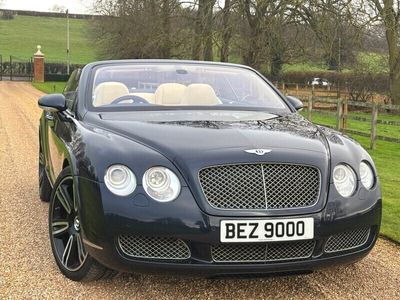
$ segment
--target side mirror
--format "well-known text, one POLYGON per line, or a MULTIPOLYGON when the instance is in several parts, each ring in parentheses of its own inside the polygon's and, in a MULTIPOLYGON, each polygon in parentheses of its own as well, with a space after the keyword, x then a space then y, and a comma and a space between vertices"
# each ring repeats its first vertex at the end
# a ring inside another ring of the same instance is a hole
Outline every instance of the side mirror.
POLYGON ((62 94, 50 94, 42 97, 38 100, 38 103, 39 107, 46 111, 51 112, 60 112, 66 110, 66 100, 64 95, 62 94))
POLYGON ((298 111, 301 111, 299 110, 303 109, 303 102, 297 98, 292 96, 286 96, 286 98, 293 107, 298 111))

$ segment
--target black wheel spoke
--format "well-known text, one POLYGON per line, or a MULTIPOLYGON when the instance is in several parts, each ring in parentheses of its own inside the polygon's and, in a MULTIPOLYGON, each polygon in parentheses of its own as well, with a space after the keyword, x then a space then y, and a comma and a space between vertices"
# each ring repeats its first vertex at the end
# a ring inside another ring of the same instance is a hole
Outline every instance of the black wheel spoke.
POLYGON ((87 254, 84 248, 80 234, 78 234, 80 233, 76 234, 76 240, 77 246, 78 258, 80 263, 83 264, 85 260, 87 254))
POLYGON ((73 248, 74 240, 74 235, 70 235, 66 245, 65 246, 61 261, 63 265, 67 268, 69 268, 68 266, 68 262, 73 248))
POLYGON ((73 201, 71 201, 71 198, 68 192, 64 186, 62 185, 60 185, 57 190, 56 195, 57 193, 57 197, 63 207, 68 214, 70 214, 72 213, 72 209, 73 201))
POLYGON ((70 226, 69 222, 66 220, 58 220, 52 222, 52 232, 53 236, 59 236, 64 234, 67 233, 70 226))

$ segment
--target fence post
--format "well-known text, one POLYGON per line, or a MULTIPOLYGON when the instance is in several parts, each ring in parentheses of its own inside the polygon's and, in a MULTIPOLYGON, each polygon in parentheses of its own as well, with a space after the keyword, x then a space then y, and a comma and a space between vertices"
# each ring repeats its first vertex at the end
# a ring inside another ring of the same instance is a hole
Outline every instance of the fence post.
POLYGON ((370 148, 375 151, 376 147, 377 127, 378 111, 378 105, 375 103, 373 103, 372 109, 371 128, 371 141, 370 148))
POLYGON ((45 81, 44 74, 44 55, 41 51, 41 46, 39 45, 38 44, 36 53, 34 55, 34 81, 37 82, 43 82, 45 81))
POLYGON ((308 98, 308 105, 307 109, 308 115, 307 117, 309 121, 312 121, 312 114, 313 102, 313 98, 314 97, 310 96, 308 98))
POLYGON ((13 70, 12 61, 12 57, 10 54, 10 81, 14 80, 13 79, 13 70))
POLYGON ((342 124, 343 112, 342 99, 338 99, 337 102, 337 107, 336 124, 336 129, 339 131, 343 130, 342 129, 342 124))
POLYGON ((310 87, 312 88, 311 93, 312 97, 316 96, 315 95, 315 86, 313 85, 310 87))
POLYGON ((344 130, 348 129, 347 128, 347 124, 348 108, 348 98, 345 98, 343 102, 343 107, 342 114, 343 114, 342 118, 342 122, 341 126, 343 127, 340 127, 344 130))

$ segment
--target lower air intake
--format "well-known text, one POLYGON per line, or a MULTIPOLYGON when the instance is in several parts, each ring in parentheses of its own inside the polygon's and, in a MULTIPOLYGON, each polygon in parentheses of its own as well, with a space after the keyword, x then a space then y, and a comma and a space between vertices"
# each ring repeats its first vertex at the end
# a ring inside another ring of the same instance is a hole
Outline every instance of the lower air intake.
POLYGON ((365 228, 343 232, 335 235, 330 236, 325 245, 325 252, 330 253, 349 250, 363 246, 367 241, 370 234, 370 228, 365 228))
POLYGON ((212 258, 214 262, 227 263, 266 263, 275 261, 305 259, 311 257, 314 249, 315 243, 312 239, 308 241, 303 241, 279 243, 257 244, 223 244, 212 246, 211 250, 212 254, 212 258))
POLYGON ((189 248, 187 244, 182 240, 173 238, 155 237, 130 236, 126 235, 120 235, 118 238, 118 244, 122 252, 126 255, 133 258, 147 259, 170 260, 185 260, 191 258, 191 253, 189 248))

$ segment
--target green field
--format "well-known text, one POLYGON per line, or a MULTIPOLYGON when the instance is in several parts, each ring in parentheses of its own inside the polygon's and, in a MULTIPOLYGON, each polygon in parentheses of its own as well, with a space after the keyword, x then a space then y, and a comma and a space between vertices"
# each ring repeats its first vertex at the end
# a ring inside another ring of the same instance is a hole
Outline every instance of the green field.
POLYGON ((33 82, 32 85, 39 90, 43 92, 48 94, 51 93, 62 93, 66 84, 66 82, 44 82, 46 83, 33 82))
MULTIPOLYGON (((400 242, 400 198, 399 194, 400 180, 400 144, 382 141, 377 141, 377 150, 368 150, 370 143, 370 139, 368 138, 355 135, 351 135, 366 148, 374 160, 377 168, 381 184, 383 197, 383 218, 381 230, 382 234, 394 240, 400 242)), ((378 124, 377 135, 400 138, 400 127, 391 125, 378 124)), ((320 114, 314 111, 312 115, 313 122, 324 125, 335 126, 336 122, 336 117, 330 115, 320 114)), ((370 132, 370 123, 358 121, 348 120, 348 129, 358 130, 366 133, 370 132)), ((387 120, 395 120, 400 121, 400 115, 392 115, 380 114, 378 119, 387 120)), ((366 118, 370 118, 370 114, 356 113, 351 114, 361 116, 366 118)))
MULTIPOLYGON (((50 61, 66 61, 67 34, 66 29, 66 18, 60 18, 21 16, 17 16, 12 20, 0 20, 0 55, 2 55, 4 60, 8 60, 10 55, 23 59, 29 59, 36 50, 36 45, 41 45, 46 59, 50 61)), ((96 54, 95 49, 88 37, 88 20, 70 19, 70 39, 71 43, 70 48, 71 59, 72 63, 83 64, 96 60, 96 54)))

